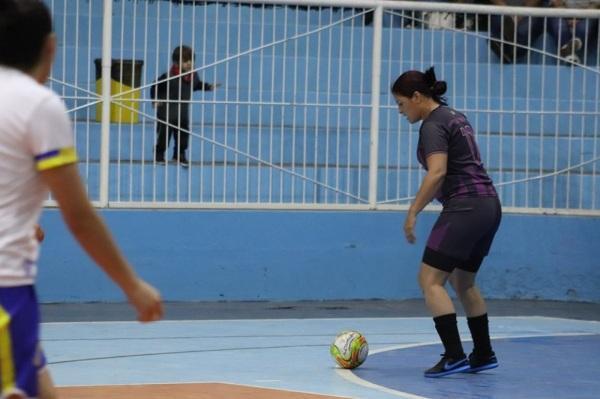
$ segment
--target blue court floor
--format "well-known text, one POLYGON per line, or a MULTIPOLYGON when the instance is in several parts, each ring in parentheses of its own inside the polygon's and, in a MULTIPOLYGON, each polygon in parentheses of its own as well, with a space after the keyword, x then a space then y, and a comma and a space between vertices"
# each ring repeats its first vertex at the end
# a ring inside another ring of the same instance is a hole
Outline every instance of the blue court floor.
MULTIPOLYGON (((600 386, 597 374, 600 369, 600 322, 540 316, 491 316, 491 330, 494 346, 500 362, 500 368, 475 375, 461 374, 439 379, 425 379, 422 370, 436 363, 442 350, 429 317, 384 317, 304 318, 201 320, 171 320, 148 325, 122 321, 80 322, 51 322, 43 324, 43 344, 55 382, 59 386, 142 384, 174 384, 214 382, 352 398, 376 399, 401 398, 579 398, 599 398, 600 386), (329 345, 337 333, 349 329, 361 331, 370 343, 369 359, 359 368, 353 371, 337 369, 329 354, 329 345)), ((472 349, 465 320, 461 316, 459 324, 467 352, 472 349)))

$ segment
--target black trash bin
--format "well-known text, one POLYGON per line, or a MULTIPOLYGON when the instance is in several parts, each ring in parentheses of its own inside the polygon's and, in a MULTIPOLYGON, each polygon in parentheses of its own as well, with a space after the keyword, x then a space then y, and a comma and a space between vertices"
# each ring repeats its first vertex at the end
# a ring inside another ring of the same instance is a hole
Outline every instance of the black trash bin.
MULTIPOLYGON (((110 122, 135 123, 139 122, 139 113, 137 111, 139 107, 140 90, 133 90, 141 86, 141 81, 143 65, 143 60, 125 60, 113 59, 111 63, 111 94, 113 97, 110 107, 110 122), (120 96, 119 93, 126 93, 120 96)), ((96 89, 98 94, 102 94, 102 59, 95 59, 96 89)), ((102 103, 96 105, 96 120, 101 122, 102 116, 102 103)))

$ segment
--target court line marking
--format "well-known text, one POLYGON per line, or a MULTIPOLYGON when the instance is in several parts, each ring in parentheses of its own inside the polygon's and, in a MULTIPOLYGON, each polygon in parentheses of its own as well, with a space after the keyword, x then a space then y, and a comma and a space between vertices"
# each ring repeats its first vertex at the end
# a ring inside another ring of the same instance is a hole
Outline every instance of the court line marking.
MULTIPOLYGON (((363 379, 359 377, 350 370, 338 368, 336 370, 337 374, 348 381, 364 387, 373 389, 406 399, 430 399, 430 398, 392 389, 363 379)), ((600 335, 600 334, 591 332, 579 333, 559 333, 535 334, 508 336, 492 336, 491 339, 500 339, 529 338, 561 336, 577 336, 600 335)), ((370 352, 368 355, 391 351, 431 345, 439 345, 440 341, 430 341, 430 342, 407 344, 382 348, 370 352)), ((463 339, 462 342, 470 342, 473 340, 463 339)))
POLYGON ((378 391, 387 393, 401 398, 408 399, 428 399, 428 398, 392 389, 387 387, 372 383, 357 376, 350 370, 338 368, 336 369, 336 373, 346 380, 350 382, 366 388, 372 389, 378 391))

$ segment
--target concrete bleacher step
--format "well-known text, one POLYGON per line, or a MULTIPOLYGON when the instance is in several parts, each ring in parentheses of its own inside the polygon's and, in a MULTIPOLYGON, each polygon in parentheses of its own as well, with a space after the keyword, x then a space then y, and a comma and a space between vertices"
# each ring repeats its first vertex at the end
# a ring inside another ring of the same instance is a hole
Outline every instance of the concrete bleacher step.
MULTIPOLYGON (((288 167, 294 174, 256 164, 241 166, 194 162, 186 168, 174 163, 163 165, 135 162, 117 164, 113 162, 110 166, 111 179, 109 189, 109 200, 114 201, 175 202, 235 202, 240 203, 265 201, 275 203, 340 203, 361 204, 368 196, 368 168, 337 169, 329 167, 288 167)), ((537 179, 539 175, 535 172, 526 173, 521 171, 499 173, 491 171, 491 175, 497 185, 501 200, 505 206, 574 208, 593 209, 600 201, 600 175, 589 175, 565 174, 537 179), (517 182, 526 178, 533 179, 528 182, 517 182)), ((378 201, 389 201, 414 196, 424 172, 415 169, 390 169, 380 168, 378 175, 379 184, 378 201)), ((99 164, 93 163, 79 167, 90 186, 89 196, 93 199, 98 196, 99 164)))
MULTIPOLYGON (((368 130, 347 130, 333 126, 328 128, 256 127, 247 128, 239 127, 206 126, 201 129, 193 126, 188 155, 191 160, 201 162, 246 162, 248 154, 252 157, 276 164, 291 164, 312 166, 316 164, 341 165, 368 165, 370 138, 368 130)), ((484 163, 490 170, 510 167, 533 170, 558 170, 590 160, 599 155, 594 149, 595 138, 587 135, 552 136, 513 134, 507 128, 501 136, 497 133, 481 133, 476 136, 484 163)), ((151 124, 124 125, 111 131, 110 158, 116 160, 151 161, 154 153, 155 133, 151 124)), ((414 155, 418 140, 417 131, 399 131, 390 129, 381 132, 379 139, 379 161, 381 165, 387 164, 393 167, 408 167, 416 163, 414 155)), ((99 125, 93 124, 89 126, 82 124, 77 127, 76 145, 79 156, 82 160, 97 161, 100 157, 100 136, 99 125)), ((591 173, 598 168, 591 162, 580 169, 578 173, 591 173)), ((166 155, 172 155, 172 149, 166 155)))
MULTIPOLYGON (((242 110, 246 106, 257 106, 261 104, 279 104, 283 107, 306 104, 338 104, 343 107, 362 105, 369 106, 371 101, 370 61, 335 58, 331 60, 287 56, 273 59, 269 56, 256 55, 252 58, 230 63, 216 71, 208 71, 200 76, 204 81, 221 83, 221 87, 214 92, 197 92, 192 100, 203 102, 206 109, 211 103, 238 102, 242 110)), ((458 108, 491 110, 541 112, 585 112, 598 114, 598 91, 600 87, 600 73, 580 68, 551 65, 537 65, 465 64, 444 63, 435 64, 438 78, 448 82, 447 96, 451 105, 458 108)), ((410 69, 424 69, 434 63, 425 63, 421 66, 405 62, 382 60, 381 104, 393 105, 389 89, 401 72, 410 69)), ((52 87, 66 99, 70 109, 85 104, 86 100, 77 100, 72 97, 89 95, 80 90, 62 86, 58 82, 52 87)), ((66 73, 70 76, 79 76, 78 86, 94 93, 95 83, 92 76, 80 72, 76 75, 72 65, 66 73)), ((151 85, 158 74, 145 71, 143 85, 151 85)), ((149 101, 150 89, 144 89, 141 94, 142 99, 149 101)), ((193 113, 201 113, 202 106, 193 104, 193 113)), ((77 112, 79 118, 88 112, 84 109, 77 112)), ((149 105, 146 110, 150 114, 154 114, 149 105)), ((61 73, 58 66, 55 73, 61 73)), ((88 66, 82 66, 84 72, 88 66)))

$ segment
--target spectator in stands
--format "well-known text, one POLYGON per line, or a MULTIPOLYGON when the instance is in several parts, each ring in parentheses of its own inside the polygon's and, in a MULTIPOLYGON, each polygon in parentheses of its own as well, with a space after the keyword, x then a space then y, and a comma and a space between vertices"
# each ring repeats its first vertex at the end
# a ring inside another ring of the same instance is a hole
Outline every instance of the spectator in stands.
MULTIPOLYGON (((532 47, 533 43, 543 32, 544 24, 543 18, 521 16, 491 15, 490 22, 490 46, 493 52, 505 63, 514 63, 517 59, 526 55, 529 47, 532 47), (512 43, 518 44, 516 46, 510 44, 512 43)), ((476 2, 482 4, 486 3, 499 6, 512 6, 543 7, 548 5, 546 0, 526 0, 522 1, 512 0, 488 0, 476 2)))
MULTIPOLYGON (((556 41, 559 51, 559 55, 567 62, 573 64, 580 64, 583 55, 586 48, 591 47, 589 43, 596 43, 595 39, 598 34, 598 19, 555 18, 551 18, 549 24, 549 31, 556 41)), ((551 0, 551 6, 562 8, 600 8, 600 0, 551 0)))
POLYGON ((221 84, 211 84, 202 82, 196 72, 192 72, 194 55, 192 49, 187 46, 178 46, 173 50, 172 57, 173 64, 168 72, 159 76, 156 84, 151 87, 151 97, 157 109, 157 140, 155 150, 155 162, 160 163, 165 163, 164 154, 169 145, 170 137, 174 137, 173 161, 187 167, 189 163, 186 156, 189 140, 189 104, 193 91, 203 90, 212 91, 221 84))

